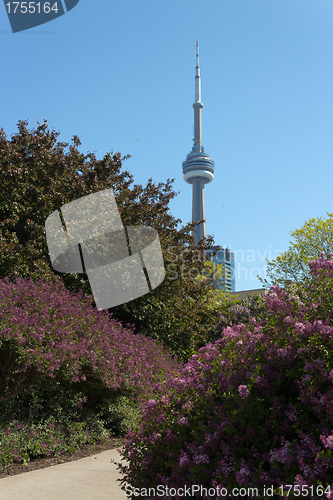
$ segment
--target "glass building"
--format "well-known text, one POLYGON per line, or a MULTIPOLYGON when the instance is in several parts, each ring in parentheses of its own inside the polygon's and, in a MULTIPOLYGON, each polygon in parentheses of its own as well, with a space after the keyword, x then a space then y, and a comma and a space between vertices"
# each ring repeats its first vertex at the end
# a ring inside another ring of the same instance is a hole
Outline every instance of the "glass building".
POLYGON ((206 255, 213 264, 214 270, 216 270, 215 277, 215 286, 216 288, 220 287, 223 291, 228 292, 235 292, 235 266, 234 253, 229 250, 231 249, 224 249, 219 246, 215 246, 210 249, 206 251, 206 255), (220 269, 216 267, 218 264, 222 265, 220 269))

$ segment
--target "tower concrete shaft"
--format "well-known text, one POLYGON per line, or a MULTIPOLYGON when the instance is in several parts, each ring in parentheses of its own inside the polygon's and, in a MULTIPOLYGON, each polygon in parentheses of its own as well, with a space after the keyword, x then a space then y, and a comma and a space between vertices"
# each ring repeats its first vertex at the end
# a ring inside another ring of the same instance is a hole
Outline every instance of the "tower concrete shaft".
MULTIPOLYGON (((203 105, 201 101, 201 82, 199 62, 199 49, 197 40, 196 47, 195 91, 195 102, 193 103, 194 113, 194 135, 192 151, 187 156, 182 165, 183 168, 184 180, 188 183, 192 184, 193 193, 192 202, 192 222, 197 222, 205 219, 204 185, 212 181, 214 177, 214 163, 210 158, 208 154, 204 152, 204 148, 202 145, 202 111, 203 105)), ((196 246, 199 240, 206 235, 206 224, 205 221, 196 227, 192 234, 193 238, 196 246)))

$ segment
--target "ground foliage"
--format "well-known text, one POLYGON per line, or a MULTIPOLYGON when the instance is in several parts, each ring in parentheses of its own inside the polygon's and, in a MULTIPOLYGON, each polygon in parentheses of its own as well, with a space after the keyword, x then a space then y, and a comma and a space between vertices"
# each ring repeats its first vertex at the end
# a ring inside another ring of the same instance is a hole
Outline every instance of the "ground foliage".
POLYGON ((41 469, 63 463, 74 461, 109 450, 118 448, 123 445, 127 440, 123 437, 111 437, 105 440, 103 439, 98 439, 91 443, 86 442, 86 443, 78 448, 72 453, 65 453, 63 449, 59 454, 51 454, 42 458, 34 458, 34 460, 25 461, 20 459, 19 461, 11 462, 1 466, 0 469, 0 479, 10 476, 41 469))

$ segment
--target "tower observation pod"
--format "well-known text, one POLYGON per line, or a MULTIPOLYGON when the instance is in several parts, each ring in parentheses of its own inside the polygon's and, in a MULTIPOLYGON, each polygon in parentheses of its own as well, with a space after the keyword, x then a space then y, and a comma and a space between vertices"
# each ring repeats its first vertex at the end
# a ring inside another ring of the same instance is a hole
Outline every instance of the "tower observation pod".
MULTIPOLYGON (((194 135, 192 151, 187 155, 186 159, 182 164, 184 179, 187 183, 192 184, 193 193, 192 204, 192 222, 203 220, 205 219, 204 185, 212 181, 214 177, 214 163, 210 158, 208 154, 204 152, 204 148, 202 145, 202 111, 203 105, 201 101, 201 83, 199 63, 199 49, 197 40, 196 45, 196 58, 195 81, 195 102, 193 103, 194 113, 194 135)), ((192 234, 196 246, 199 240, 206 235, 206 223, 204 222, 197 226, 192 234)))

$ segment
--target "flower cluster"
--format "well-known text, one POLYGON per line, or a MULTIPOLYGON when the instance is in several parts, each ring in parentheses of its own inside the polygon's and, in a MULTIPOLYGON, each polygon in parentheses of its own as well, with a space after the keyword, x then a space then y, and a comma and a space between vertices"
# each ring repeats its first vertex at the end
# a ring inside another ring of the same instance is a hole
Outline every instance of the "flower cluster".
POLYGON ((328 254, 326 259, 325 255, 322 251, 320 258, 309 263, 310 271, 311 275, 313 276, 324 275, 329 276, 333 276, 333 265, 332 254, 328 254))

